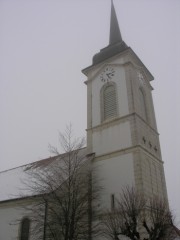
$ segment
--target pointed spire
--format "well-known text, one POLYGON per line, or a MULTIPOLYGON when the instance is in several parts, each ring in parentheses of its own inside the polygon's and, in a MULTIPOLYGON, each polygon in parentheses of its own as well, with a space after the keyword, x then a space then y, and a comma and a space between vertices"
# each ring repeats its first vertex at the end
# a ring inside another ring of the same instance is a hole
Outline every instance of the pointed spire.
POLYGON ((113 0, 111 0, 111 15, 110 32, 109 45, 106 47, 100 50, 100 52, 94 55, 93 60, 93 65, 95 65, 101 62, 118 54, 122 52, 128 48, 128 47, 124 41, 122 39, 120 31, 116 14, 113 2, 113 0))
POLYGON ((120 31, 118 22, 114 6, 113 1, 114 0, 111 0, 111 13, 110 28, 110 32, 109 45, 112 45, 118 42, 121 42, 122 40, 121 34, 120 31))

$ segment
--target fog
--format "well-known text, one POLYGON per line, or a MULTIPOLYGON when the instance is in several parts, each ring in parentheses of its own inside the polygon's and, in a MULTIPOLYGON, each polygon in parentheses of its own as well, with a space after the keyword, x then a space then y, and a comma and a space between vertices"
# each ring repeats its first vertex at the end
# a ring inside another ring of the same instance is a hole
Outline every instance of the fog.
MULTIPOLYGON (((83 83, 86 79, 81 70, 91 64, 93 55, 108 44, 110 19, 110 0, 59 0, 33 0, 29 1, 19 0, 0 0, 0 109, 1 113, 0 124, 0 171, 12 168, 50 156, 47 144, 58 145, 58 131, 63 131, 68 123, 72 123, 75 136, 82 136, 86 134, 86 87, 83 83)), ((153 95, 157 122, 165 170, 168 193, 171 207, 176 215, 180 225, 180 173, 180 149, 179 145, 180 139, 180 110, 179 106, 180 98, 179 90, 180 86, 179 80, 180 72, 180 1, 156 0, 147 1, 137 0, 114 0, 115 6, 123 40, 133 49, 155 78, 152 84, 154 88, 153 95)))

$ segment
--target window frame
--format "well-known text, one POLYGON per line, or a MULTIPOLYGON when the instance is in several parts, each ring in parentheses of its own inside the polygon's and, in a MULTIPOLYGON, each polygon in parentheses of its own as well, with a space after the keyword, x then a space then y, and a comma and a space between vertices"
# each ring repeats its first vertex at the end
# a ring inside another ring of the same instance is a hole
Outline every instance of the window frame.
POLYGON ((22 221, 21 219, 20 228, 20 234, 19 239, 22 240, 29 240, 30 236, 30 228, 31 222, 29 218, 30 217, 23 217, 22 221), (23 236, 24 234, 23 232, 25 228, 25 231, 27 227, 28 229, 28 233, 25 233, 27 235, 23 236), (24 224, 28 224, 28 226, 24 226, 24 224))
POLYGON ((148 112, 147 105, 146 94, 143 88, 141 87, 139 87, 139 93, 140 109, 140 115, 143 119, 144 121, 148 121, 148 112), (143 103, 142 101, 143 99, 143 103))
POLYGON ((100 93, 101 97, 101 122, 103 122, 111 120, 117 117, 118 115, 118 108, 117 93, 117 88, 116 83, 111 81, 112 82, 108 82, 102 86, 100 93), (112 86, 114 89, 114 98, 113 103, 114 101, 116 105, 115 110, 115 114, 112 116, 105 118, 105 91, 108 87, 112 86))

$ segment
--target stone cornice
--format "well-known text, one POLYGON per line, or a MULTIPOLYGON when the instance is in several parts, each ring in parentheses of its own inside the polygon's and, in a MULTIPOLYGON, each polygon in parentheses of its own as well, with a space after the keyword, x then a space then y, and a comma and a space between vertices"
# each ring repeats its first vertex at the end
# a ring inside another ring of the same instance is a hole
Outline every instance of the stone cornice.
POLYGON ((155 159, 160 163, 164 163, 161 159, 156 157, 156 156, 152 154, 148 151, 142 146, 141 145, 137 145, 135 146, 129 147, 119 150, 108 153, 107 153, 100 155, 96 155, 94 159, 94 161, 100 161, 105 160, 110 158, 115 157, 122 155, 128 154, 134 152, 139 152, 141 150, 148 156, 155 159))
POLYGON ((90 131, 97 131, 105 129, 108 127, 114 126, 119 124, 120 123, 126 122, 131 120, 132 117, 137 117, 142 121, 153 131, 158 135, 160 134, 144 120, 140 115, 135 112, 128 114, 122 117, 117 117, 107 121, 105 121, 98 125, 88 129, 85 130, 90 131))

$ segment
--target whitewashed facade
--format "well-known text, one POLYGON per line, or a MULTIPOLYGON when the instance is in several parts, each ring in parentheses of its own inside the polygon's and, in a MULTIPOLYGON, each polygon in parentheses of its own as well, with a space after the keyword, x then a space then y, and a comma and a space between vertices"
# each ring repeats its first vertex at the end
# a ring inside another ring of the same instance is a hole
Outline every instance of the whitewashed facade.
MULTIPOLYGON (((87 154, 91 153, 95 153, 95 157, 93 163, 98 166, 99 177, 102 181, 104 189, 102 196, 102 205, 104 209, 111 207, 112 196, 118 197, 123 187, 132 186, 141 191, 147 196, 160 196, 167 200, 167 193, 164 173, 163 162, 161 156, 159 136, 157 129, 152 97, 152 87, 150 83, 154 78, 131 48, 126 45, 122 39, 116 17, 113 13, 111 16, 111 31, 113 27, 115 30, 110 33, 110 44, 94 56, 92 65, 82 71, 88 77, 86 82, 87 88, 87 154)), ((17 220, 25 218, 29 214, 22 211, 21 204, 30 204, 28 199, 18 199, 21 193, 19 188, 21 180, 24 176, 26 168, 20 167, 0 174, 0 186, 1 190, 0 205, 0 239, 5 240, 20 239, 20 226, 17 220), (7 184, 2 183, 7 180, 7 184), (8 175, 10 179, 8 182, 8 175)), ((30 227, 33 226, 31 222, 30 227)))
POLYGON ((167 200, 167 194, 159 141, 159 135, 157 131, 156 123, 152 99, 152 89, 150 82, 154 78, 132 50, 133 49, 127 47, 124 51, 104 60, 96 65, 93 65, 82 71, 87 75, 87 79, 88 117, 87 139, 88 141, 88 151, 96 154, 95 160, 96 164, 100 165, 100 175, 105 182, 107 199, 113 194, 118 195, 122 187, 129 186, 134 186, 149 196, 163 196, 167 200), (117 110, 115 116, 111 116, 107 119, 103 119, 103 104, 102 93, 104 86, 113 84, 114 84, 116 91, 117 110), (109 75, 113 70, 113 76, 104 82, 101 78, 106 70, 109 75), (141 98, 144 93, 144 99, 141 98))

